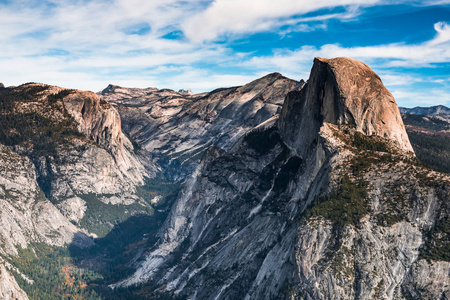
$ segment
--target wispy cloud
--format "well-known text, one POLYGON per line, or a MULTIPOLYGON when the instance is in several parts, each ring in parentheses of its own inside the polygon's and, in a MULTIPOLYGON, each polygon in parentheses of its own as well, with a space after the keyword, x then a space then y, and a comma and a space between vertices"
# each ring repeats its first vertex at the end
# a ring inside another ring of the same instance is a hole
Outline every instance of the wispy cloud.
POLYGON ((305 63, 310 63, 310 58, 315 56, 328 57, 332 57, 345 56, 372 62, 380 66, 409 66, 413 65, 417 67, 437 63, 450 62, 450 26, 446 23, 440 22, 435 24, 436 36, 432 39, 423 43, 415 45, 407 45, 402 43, 398 43, 385 45, 358 47, 343 47, 337 44, 327 44, 318 48, 310 46, 304 46, 296 50, 276 50, 274 54, 270 56, 255 57, 244 63, 244 65, 261 68, 279 68, 292 71, 304 66, 305 63))
MULTIPOLYGON (((339 56, 348 56, 363 60, 385 75, 383 81, 400 91, 411 82, 415 76, 392 72, 389 68, 434 67, 438 64, 450 63, 450 26, 445 21, 434 24, 435 34, 423 43, 409 44, 403 42, 351 47, 327 43, 303 44, 301 39, 285 48, 278 48, 277 43, 262 45, 272 54, 255 56, 253 49, 233 50, 232 41, 254 33, 267 32, 278 34, 280 41, 288 40, 297 34, 311 32, 326 33, 333 22, 358 22, 368 7, 397 3, 410 4, 416 6, 445 5, 450 1, 332 0, 281 0, 277 1, 267 0, 151 0, 22 0, 0 2, 0 80, 12 85, 30 81, 36 81, 76 88, 98 90, 111 83, 142 87, 150 86, 180 88, 191 88, 198 92, 212 89, 217 87, 243 84, 262 74, 275 71, 296 79, 307 78, 314 56, 334 57, 339 56)), ((433 77, 425 80, 443 80, 441 91, 448 91, 448 80, 433 77)))
MULTIPOLYGON (((276 27, 292 23, 292 21, 289 17, 300 15, 326 8, 341 7, 347 7, 352 14, 355 10, 356 6, 370 6, 380 1, 378 0, 324 0, 320 1, 312 0, 280 0, 276 1, 270 0, 216 0, 205 10, 199 13, 185 22, 182 27, 187 37, 193 41, 200 42, 207 40, 214 40, 222 35, 239 34, 264 31, 276 27)), ((349 13, 342 14, 330 14, 323 16, 312 18, 302 20, 304 21, 323 20, 333 18, 349 18, 349 13)))
POLYGON ((435 23, 436 36, 427 41, 414 45, 409 45, 402 43, 375 46, 357 47, 345 47, 335 44, 328 44, 320 47, 304 46, 296 50, 276 50, 273 55, 267 56, 254 57, 242 63, 247 67, 263 70, 283 70, 288 76, 307 78, 311 63, 311 58, 316 56, 323 57, 337 57, 341 56, 352 57, 367 62, 378 72, 383 74, 382 79, 388 88, 393 88, 392 92, 400 103, 444 103, 448 103, 450 88, 446 79, 437 79, 401 74, 392 75, 392 71, 386 71, 393 67, 404 68, 432 67, 440 63, 450 63, 450 26, 444 22, 435 23), (423 82, 447 84, 442 86, 442 89, 435 89, 429 92, 407 90, 398 86, 408 86, 419 82, 423 82))

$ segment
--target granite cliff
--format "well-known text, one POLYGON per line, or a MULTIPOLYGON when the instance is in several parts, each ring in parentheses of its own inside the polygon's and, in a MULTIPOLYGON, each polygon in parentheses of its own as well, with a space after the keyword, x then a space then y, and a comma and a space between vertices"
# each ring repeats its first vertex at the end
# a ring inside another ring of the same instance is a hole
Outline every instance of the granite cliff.
MULTIPOLYGON (((71 245, 82 248, 94 246, 93 237, 99 232, 95 217, 104 214, 97 208, 120 203, 129 214, 151 211, 150 205, 137 195, 137 189, 144 184, 144 178, 154 176, 156 168, 151 161, 134 151, 132 144, 121 132, 120 116, 114 108, 94 93, 70 90, 57 87, 31 83, 20 86, 0 89, 0 258, 2 287, 0 293, 3 299, 26 299, 26 295, 18 287, 13 274, 20 274, 28 270, 20 270, 12 264, 12 260, 26 251, 33 251, 42 245, 53 247, 64 247, 71 245)), ((102 224, 104 231, 112 227, 115 220, 111 219, 111 223, 102 224)))
POLYGON ((202 299, 394 299, 444 299, 450 297, 448 277, 450 270, 447 235, 450 192, 450 178, 447 174, 435 172, 417 163, 393 97, 383 86, 378 76, 363 63, 347 58, 326 59, 316 58, 308 82, 301 89, 288 93, 281 114, 249 131, 228 151, 215 147, 208 148, 200 164, 185 185, 159 234, 159 241, 149 249, 144 259, 136 262, 137 272, 111 287, 116 288, 143 284, 164 297, 202 299))
POLYGON ((289 91, 301 87, 304 83, 295 81, 287 78, 278 73, 273 73, 256 80, 243 86, 219 89, 209 93, 195 94, 155 88, 141 89, 133 89, 110 85, 101 94, 106 100, 116 106, 122 118, 123 130, 153 155, 156 160, 162 165, 168 176, 176 180, 182 180, 194 171, 205 149, 212 145, 228 150, 250 129, 274 116, 281 107, 285 96, 289 91))
MULTIPOLYGON (((257 299, 450 299, 449 211, 450 179, 449 174, 425 167, 415 155, 394 99, 377 75, 364 63, 348 58, 315 58, 308 82, 290 80, 277 73, 270 74, 243 86, 221 89, 202 94, 164 89, 133 89, 110 85, 100 95, 39 84, 28 84, 0 89, 0 299, 45 299, 60 291, 75 298, 96 299, 257 299), (172 198, 163 197, 168 189, 172 198)), ((409 116, 404 117, 409 133, 430 131, 439 136, 447 136, 448 123, 443 116, 409 116)), ((413 145, 422 154, 416 139, 413 145)))

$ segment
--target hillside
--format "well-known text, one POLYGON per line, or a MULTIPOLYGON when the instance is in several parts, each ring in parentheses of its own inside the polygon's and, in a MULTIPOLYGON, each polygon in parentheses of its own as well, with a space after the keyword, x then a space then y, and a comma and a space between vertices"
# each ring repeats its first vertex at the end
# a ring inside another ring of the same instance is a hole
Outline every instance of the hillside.
POLYGON ((276 114, 281 107, 286 94, 293 89, 301 87, 304 83, 295 81, 287 78, 278 73, 273 73, 249 83, 243 86, 219 89, 209 93, 195 94, 155 88, 141 89, 125 88, 111 85, 102 91, 101 95, 116 107, 122 118, 124 131, 152 154, 165 171, 167 176, 175 180, 182 180, 193 172, 205 150, 212 145, 228 150, 250 129, 267 120, 276 114))
POLYGON ((401 114, 394 98, 370 67, 354 59, 341 57, 332 59, 315 58, 308 82, 291 80, 275 72, 239 87, 225 88, 202 94, 153 88, 139 89, 110 85, 99 94, 33 83, 0 89, 0 292, 1 299, 414 299, 449 299, 450 255, 449 222, 450 176, 447 172, 449 120, 446 115, 401 114))
POLYGON ((251 131, 228 152, 213 146, 209 148, 196 171, 186 184, 159 233, 160 239, 155 246, 149 248, 145 260, 136 263, 137 270, 132 276, 112 286, 116 288, 137 286, 144 291, 155 291, 153 295, 164 297, 206 299, 375 299, 442 299, 450 296, 447 278, 450 270, 449 255, 448 222, 450 191, 450 177, 418 165, 395 101, 376 74, 365 64, 348 58, 324 59, 316 58, 307 84, 302 89, 288 93, 279 116, 264 123, 251 131))
POLYGON ((420 161, 434 169, 450 173, 450 115, 425 115, 403 114, 402 117, 405 124, 408 135, 415 152, 420 161))

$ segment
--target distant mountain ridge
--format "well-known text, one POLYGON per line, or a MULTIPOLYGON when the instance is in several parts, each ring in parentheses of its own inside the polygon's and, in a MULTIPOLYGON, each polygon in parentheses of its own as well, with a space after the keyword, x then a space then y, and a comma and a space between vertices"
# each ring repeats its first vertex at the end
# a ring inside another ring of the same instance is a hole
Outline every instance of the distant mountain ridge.
POLYGON ((88 300, 111 299, 247 299, 450 299, 449 277, 450 271, 450 115, 429 115, 401 114, 394 98, 368 65, 350 58, 341 57, 332 59, 316 58, 308 81, 296 81, 274 72, 242 86, 223 88, 197 95, 185 90, 127 88, 111 85, 98 94, 33 83, 0 89, 0 299, 83 299, 88 300))
POLYGON ((415 157, 394 98, 367 64, 348 58, 325 59, 316 57, 309 79, 305 85, 288 93, 279 114, 249 131, 228 150, 214 146, 207 149, 193 175, 187 180, 159 234, 159 241, 146 251, 145 259, 136 263, 137 270, 133 275, 111 286, 117 288, 143 285, 158 293, 161 299, 384 299, 448 299, 450 295, 446 279, 450 270, 447 254, 446 227, 448 223, 449 175, 428 170, 415 163, 415 157))
POLYGON ((436 105, 438 106, 424 107, 417 107, 411 108, 399 107, 400 112, 403 114, 414 114, 435 115, 439 115, 446 114, 444 115, 450 114, 450 108, 447 107, 442 105, 436 105))
POLYGON ((175 91, 168 89, 149 88, 145 89, 127 88, 110 85, 99 94, 116 108, 121 117, 123 131, 150 153, 164 167, 168 166, 166 173, 170 178, 183 179, 194 171, 204 151, 211 145, 217 146, 227 151, 249 130, 273 117, 281 109, 284 99, 288 92, 302 87, 304 83, 287 78, 278 73, 272 73, 242 86, 217 89, 208 93, 194 94, 188 91, 175 91))

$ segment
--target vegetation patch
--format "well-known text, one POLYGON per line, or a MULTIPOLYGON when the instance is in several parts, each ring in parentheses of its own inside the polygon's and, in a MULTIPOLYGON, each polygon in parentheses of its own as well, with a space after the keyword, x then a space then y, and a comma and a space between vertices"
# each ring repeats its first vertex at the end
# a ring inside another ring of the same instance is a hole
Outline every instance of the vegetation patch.
POLYGON ((447 215, 436 222, 435 226, 428 232, 426 234, 427 238, 424 246, 421 250, 421 256, 426 259, 430 260, 439 261, 445 261, 450 262, 450 218, 447 213, 447 215))
POLYGON ((46 100, 35 100, 39 95, 35 95, 48 87, 36 86, 32 86, 27 88, 5 89, 0 89, 0 143, 10 146, 21 145, 31 150, 31 154, 35 156, 57 156, 57 145, 70 142, 70 138, 84 136, 78 131, 76 122, 67 112, 61 99, 72 90, 64 90, 57 94, 48 96, 46 100), (22 110, 25 102, 38 104, 40 110, 22 110), (58 119, 54 118, 55 110, 60 112, 62 118, 58 119), (54 105, 59 101, 59 105, 54 105))
POLYGON ((367 136, 364 134, 360 132, 355 132, 355 133, 352 137, 351 142, 352 146, 362 150, 367 150, 383 152, 389 152, 389 149, 385 142, 381 141, 379 137, 375 136, 367 136))
POLYGON ((321 216, 333 222, 333 224, 340 228, 346 225, 358 225, 361 218, 369 213, 369 205, 367 199, 368 195, 367 188, 368 182, 361 180, 353 183, 347 173, 342 178, 339 187, 326 195, 317 196, 306 212, 306 217, 309 218, 319 216, 321 216))
POLYGON ((401 187, 406 184, 400 180, 394 182, 391 187, 386 187, 386 194, 385 192, 381 201, 380 201, 383 207, 383 211, 375 216, 375 219, 378 225, 386 227, 389 227, 395 224, 404 220, 408 220, 408 198, 408 194, 402 191, 401 187))
POLYGON ((43 244, 33 244, 25 249, 19 248, 19 256, 10 258, 10 263, 14 266, 30 279, 34 281, 32 284, 26 280, 14 270, 10 270, 19 285, 27 294, 30 299, 63 300, 82 299, 93 300, 101 299, 97 293, 87 288, 86 282, 100 278, 100 274, 87 270, 82 271, 74 266, 69 251, 65 248, 53 247, 43 244))
POLYGON ((153 178, 145 178, 144 185, 137 187, 137 196, 143 199, 149 204, 155 207, 160 207, 170 205, 175 201, 177 196, 181 189, 181 182, 176 182, 170 181, 165 178, 163 174, 159 173, 153 178), (151 202, 156 196, 161 196, 161 199, 154 203, 151 202))
POLYGON ((418 159, 422 162, 427 166, 438 171, 450 173, 450 137, 443 135, 422 133, 414 131, 408 131, 408 135, 416 155, 418 159))
POLYGON ((92 194, 87 194, 83 195, 78 196, 84 200, 85 200, 87 208, 85 214, 79 223, 80 226, 96 234, 100 237, 106 236, 112 229, 116 225, 127 220, 129 218, 134 215, 152 215, 154 211, 152 207, 148 206, 142 206, 141 204, 135 203, 129 205, 117 204, 119 205, 107 204, 99 200, 98 195, 92 194))

